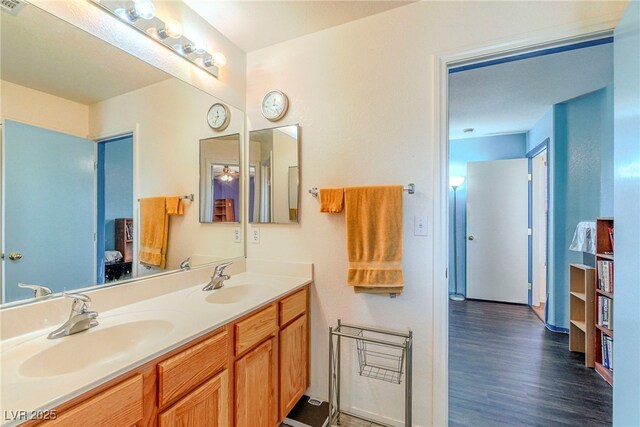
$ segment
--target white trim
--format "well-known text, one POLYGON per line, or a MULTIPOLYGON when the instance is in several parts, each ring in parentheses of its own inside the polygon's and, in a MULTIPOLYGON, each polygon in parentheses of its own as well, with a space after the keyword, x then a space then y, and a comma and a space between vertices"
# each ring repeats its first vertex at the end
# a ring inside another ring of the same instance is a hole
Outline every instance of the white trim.
POLYGON ((435 91, 434 144, 433 151, 435 163, 433 167, 434 200, 433 293, 433 359, 432 406, 433 412, 432 425, 445 427, 448 423, 448 329, 449 325, 448 310, 448 287, 447 270, 449 261, 448 240, 448 77, 447 69, 451 66, 480 61, 491 58, 508 56, 605 36, 615 27, 619 17, 615 14, 609 14, 596 18, 559 27, 533 32, 524 37, 507 39, 462 50, 434 53, 434 85, 435 91))

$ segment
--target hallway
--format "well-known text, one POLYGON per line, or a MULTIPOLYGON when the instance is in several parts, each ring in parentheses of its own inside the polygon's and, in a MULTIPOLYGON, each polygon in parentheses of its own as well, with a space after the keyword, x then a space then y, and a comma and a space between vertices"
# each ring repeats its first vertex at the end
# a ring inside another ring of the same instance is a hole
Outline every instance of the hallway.
POLYGON ((594 370, 583 366, 583 354, 568 352, 568 335, 551 332, 545 329, 536 316, 527 306, 475 301, 450 302, 449 311, 449 426, 592 426, 611 425, 612 401, 612 389, 594 370))

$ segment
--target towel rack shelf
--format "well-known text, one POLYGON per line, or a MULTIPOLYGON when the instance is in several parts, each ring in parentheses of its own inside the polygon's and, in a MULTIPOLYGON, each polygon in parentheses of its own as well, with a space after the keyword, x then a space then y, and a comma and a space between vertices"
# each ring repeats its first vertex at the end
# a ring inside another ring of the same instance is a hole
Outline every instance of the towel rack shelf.
MULTIPOLYGON (((415 194, 415 184, 413 183, 409 183, 409 184, 403 187, 403 190, 407 192, 407 193, 411 195, 415 194)), ((319 189, 317 187, 313 187, 308 190, 308 193, 312 195, 314 197, 318 197, 319 193, 319 189)))
POLYGON ((342 410, 340 406, 341 352, 341 339, 348 339, 355 340, 358 357, 359 375, 392 383, 399 384, 404 380, 405 384, 405 426, 411 426, 412 414, 412 331, 404 332, 399 332, 364 326, 342 323, 339 318, 337 327, 329 327, 329 402, 330 426, 342 424, 349 425, 347 420, 364 422, 371 426, 391 427, 389 425, 342 410))

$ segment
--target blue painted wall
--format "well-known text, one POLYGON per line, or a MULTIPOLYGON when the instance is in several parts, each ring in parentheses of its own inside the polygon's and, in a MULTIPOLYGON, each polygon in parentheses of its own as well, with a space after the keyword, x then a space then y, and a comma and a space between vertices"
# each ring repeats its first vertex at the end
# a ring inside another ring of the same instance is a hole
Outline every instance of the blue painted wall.
POLYGON ((527 152, 535 148, 549 138, 549 145, 553 144, 553 131, 554 127, 553 120, 553 107, 550 107, 544 114, 527 133, 527 152))
POLYGON ((131 135, 121 139, 109 141, 104 144, 104 194, 105 210, 104 214, 105 222, 105 242, 104 246, 105 250, 113 250, 115 247, 115 218, 128 218, 133 217, 133 140, 131 135))
MULTIPOLYGON (((449 145, 450 155, 449 162, 450 176, 467 176, 467 162, 522 158, 526 157, 527 143, 527 134, 518 134, 451 140, 449 145)), ((465 293, 466 287, 466 182, 457 189, 457 246, 458 292, 465 293)), ((449 188, 449 221, 451 225, 449 233, 449 273, 450 278, 449 283, 450 292, 454 292, 454 268, 453 233, 453 198, 454 194, 453 190, 449 188)))
POLYGON ((615 296, 614 301, 615 323, 614 351, 613 426, 640 426, 640 220, 640 15, 640 2, 631 2, 615 31, 614 54, 615 106, 614 191, 615 239, 615 296))
POLYGON ((568 328, 568 264, 583 262, 583 254, 568 250, 578 221, 592 220, 611 209, 609 197, 603 204, 601 193, 613 191, 612 181, 609 176, 603 178, 603 170, 608 174, 612 167, 613 137, 612 129, 613 113, 610 108, 612 104, 612 88, 606 88, 553 106, 553 117, 554 129, 552 142, 549 147, 550 177, 550 186, 549 257, 548 261, 549 277, 548 289, 549 295, 547 310, 549 325, 558 328, 568 328))

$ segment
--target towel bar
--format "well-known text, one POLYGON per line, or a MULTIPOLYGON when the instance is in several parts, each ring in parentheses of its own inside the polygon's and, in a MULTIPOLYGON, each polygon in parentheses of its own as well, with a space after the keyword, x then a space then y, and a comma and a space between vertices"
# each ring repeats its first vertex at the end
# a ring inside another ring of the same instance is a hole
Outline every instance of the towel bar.
MULTIPOLYGON (((415 192, 415 183, 411 183, 403 187, 403 190, 407 192, 408 194, 413 195, 415 192)), ((318 197, 319 193, 319 189, 317 187, 313 187, 308 190, 308 193, 312 195, 314 197, 318 197)))
MULTIPOLYGON (((194 194, 192 193, 188 195, 179 196, 180 199, 185 200, 190 200, 192 203, 194 200, 194 194)), ((141 199, 139 198, 137 200, 139 203, 141 199)))

